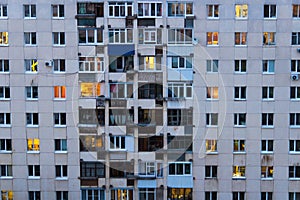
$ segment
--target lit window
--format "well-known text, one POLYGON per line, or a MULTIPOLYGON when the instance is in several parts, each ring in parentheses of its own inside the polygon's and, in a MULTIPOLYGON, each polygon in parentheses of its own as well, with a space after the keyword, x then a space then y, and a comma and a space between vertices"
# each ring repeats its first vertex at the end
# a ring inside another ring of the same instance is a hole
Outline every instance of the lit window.
POLYGON ((246 4, 241 4, 239 5, 235 5, 235 14, 236 18, 240 19, 247 18, 248 16, 248 5, 246 4))
POLYGON ((192 44, 193 34, 193 29, 189 28, 185 28, 187 29, 168 29, 168 44, 192 44))
MULTIPOLYGON (((56 191, 56 200, 68 200, 68 191, 56 191)), ((100 200, 102 200, 101 198, 100 200)))
POLYGON ((272 200, 273 198, 272 192, 261 192, 261 200, 272 200))
POLYGON ((0 165, 0 170, 1 168, 0 175, 1 178, 6 177, 10 177, 14 176, 11 174, 13 173, 12 170, 12 165, 0 165))
POLYGON ((155 196, 156 198, 156 193, 154 188, 139 188, 139 199, 148 200, 152 200, 156 199, 155 196))
POLYGON ((8 32, 0 32, 0 45, 8 45, 8 32))
POLYGON ((54 32, 52 33, 53 37, 53 45, 57 46, 61 45, 65 45, 65 33, 63 32, 54 32))
POLYGON ((52 17, 55 18, 64 18, 64 5, 60 4, 62 5, 52 5, 52 17))
POLYGON ((66 86, 54 86, 54 98, 57 99, 65 99, 66 97, 66 86))
POLYGON ((264 72, 262 73, 269 74, 274 74, 275 70, 275 61, 273 60, 263 60, 262 63, 263 67, 262 65, 263 69, 261 70, 264 72))
POLYGON ((84 82, 80 83, 81 98, 82 97, 96 97, 101 95, 102 94, 101 91, 101 84, 99 83, 93 83, 84 82))
POLYGON ((243 86, 241 87, 234 87, 234 100, 246 100, 246 93, 247 93, 246 91, 247 87, 243 86))
POLYGON ((300 45, 300 32, 292 32, 291 44, 294 45, 300 45))
POLYGON ((219 5, 207 5, 207 14, 208 18, 219 18, 219 5))
POLYGON ((168 3, 168 16, 171 17, 183 17, 187 15, 193 15, 193 3, 189 3, 188 1, 187 3, 181 2, 183 3, 171 2, 173 3, 168 3))
POLYGON ((245 194, 245 192, 233 192, 232 195, 232 200, 245 200, 246 199, 245 194))
POLYGON ((246 113, 235 113, 234 116, 234 126, 237 127, 245 127, 246 125, 246 113))
POLYGON ((300 166, 289 166, 289 178, 292 179, 299 179, 300 177, 300 166))
POLYGON ((56 178, 65 178, 63 179, 67 178, 68 174, 67 165, 57 165, 55 166, 56 172, 56 178))
POLYGON ((207 45, 217 45, 219 44, 219 40, 218 35, 220 33, 216 32, 208 32, 207 35, 207 45))
POLYGON ((150 71, 161 70, 161 57, 149 56, 140 56, 139 59, 139 70, 144 71, 150 71))
POLYGON ((27 151, 39 151, 40 149, 40 145, 39 147, 40 142, 39 139, 35 138, 31 139, 27 139, 27 151))
POLYGON ((237 153, 238 152, 245 152, 245 140, 233 140, 233 152, 237 153))
POLYGON ((300 140, 290 140, 289 143, 289 152, 292 153, 300 153, 300 140))
POLYGON ((206 88, 207 92, 206 98, 209 100, 215 100, 219 98, 219 92, 218 87, 208 87, 206 88))
POLYGON ((274 114, 272 113, 262 113, 262 120, 261 124, 262 122, 262 127, 271 127, 271 129, 274 125, 274 114))
POLYGON ((291 72, 300 72, 300 60, 291 60, 291 72))
POLYGON ((275 42, 275 32, 264 32, 263 35, 263 45, 273 45, 277 44, 275 42))
POLYGON ((13 191, 3 190, 1 190, 1 200, 13 200, 13 191))
POLYGON ((214 153, 212 152, 216 153, 217 151, 217 140, 206 140, 206 153, 214 153))
POLYGON ((300 18, 300 5, 298 4, 293 4, 292 7, 293 5, 292 10, 293 19, 294 18, 300 18))
POLYGON ((134 65, 133 56, 117 56, 119 57, 114 56, 110 56, 109 59, 109 72, 126 72, 134 69, 134 65))
POLYGON ((38 87, 36 86, 27 86, 25 87, 26 93, 26 99, 38 99, 38 87))
POLYGON ((110 136, 110 150, 126 150, 125 145, 125 136, 110 136))
POLYGON ((36 18, 36 5, 32 4, 28 5, 24 5, 24 17, 27 18, 36 18))
POLYGON ((38 63, 36 59, 25 59, 24 62, 25 68, 25 72, 34 72, 34 73, 38 72, 38 63))
POLYGON ((233 178, 245 178, 245 171, 246 167, 244 166, 233 166, 233 178))
POLYGON ((104 58, 102 57, 79 57, 79 71, 82 72, 89 72, 87 73, 96 72, 104 72, 104 58))
POLYGON ((8 152, 6 151, 11 152, 12 150, 12 140, 10 139, 0 139, 0 152, 8 152))
POLYGON ((247 69, 247 60, 235 60, 235 65, 234 72, 237 73, 246 73, 247 69))
POLYGON ((133 197, 133 190, 132 188, 130 189, 111 189, 110 194, 111 192, 111 198, 109 199, 116 200, 131 200, 135 199, 133 197))
POLYGON ((191 163, 183 162, 177 162, 175 163, 169 163, 168 171, 168 175, 174 175, 178 176, 183 175, 181 176, 186 175, 190 175, 191 177, 192 173, 191 171, 192 169, 191 163))
POLYGON ((37 39, 36 32, 25 32, 24 35, 25 45, 36 45, 37 43, 37 39))
POLYGON ((138 3, 138 16, 141 17, 161 17, 162 15, 162 3, 138 3))
POLYGON ((217 171, 218 166, 205 166, 205 178, 217 178, 217 173, 218 169, 217 171))
POLYGON ((54 113, 54 126, 66 126, 66 113, 54 113))
POLYGON ((247 45, 247 32, 235 32, 235 45, 247 45))
MULTIPOLYGON (((103 189, 95 188, 97 189, 89 188, 87 189, 81 189, 81 199, 98 200, 99 200, 100 197, 100 200, 105 200, 105 190, 103 189)), ((120 198, 118 199, 117 194, 116 196, 116 200, 117 200, 121 200, 121 195, 120 197, 119 195, 120 198)), ((131 198, 133 198, 132 196, 131 198)), ((129 200, 131 200, 130 198, 129 200)))
POLYGON ((190 83, 168 83, 168 97, 177 98, 191 98, 193 95, 193 85, 190 83))
POLYGON ((276 18, 276 5, 264 5, 264 18, 270 18, 268 19, 272 18, 276 18))
POLYGON ((108 16, 111 17, 120 17, 133 16, 133 3, 131 2, 109 2, 108 7, 109 11, 108 16))
POLYGON ((85 136, 80 136, 80 151, 96 151, 100 150, 104 148, 103 143, 103 141, 102 136, 87 135, 85 136))
POLYGON ((39 117, 38 113, 26 113, 26 125, 29 126, 38 126, 39 122, 39 117))
POLYGON ((7 10, 7 5, 3 4, 0 4, 0 18, 7 18, 8 17, 7 10))
POLYGON ((6 86, 0 86, 0 100, 9 100, 10 98, 10 87, 6 86))
POLYGON ((261 166, 261 177, 262 179, 273 178, 273 173, 274 169, 273 171, 273 166, 261 166))
POLYGON ((162 29, 150 29, 146 28, 144 29, 140 29, 138 30, 138 34, 139 44, 162 44, 162 29))
POLYGON ((215 191, 213 192, 205 192, 205 200, 217 200, 218 199, 217 196, 217 192, 215 191))
POLYGON ((173 200, 188 200, 192 199, 193 189, 194 188, 174 188, 168 187, 167 191, 167 195, 168 199, 173 200))
POLYGON ((54 59, 53 62, 54 67, 53 65, 53 71, 56 72, 65 72, 66 68, 65 63, 65 59, 54 59))
POLYGON ((262 140, 261 143, 261 152, 264 153, 273 153, 273 140, 262 140))
POLYGON ((109 43, 115 44, 122 43, 133 43, 133 29, 109 29, 109 43))
POLYGON ((55 139, 55 151, 67 151, 67 139, 55 139))
POLYGON ((40 176, 40 166, 38 165, 28 165, 28 178, 39 178, 40 176))
POLYGON ((209 126, 217 126, 218 124, 218 113, 206 113, 206 125, 209 126))
POLYGON ((11 122, 11 114, 9 113, 0 113, 0 126, 10 126, 11 122))
POLYGON ((218 62, 219 64, 218 60, 207 60, 206 63, 206 72, 213 73, 218 72, 218 62))
POLYGON ((300 192, 289 192, 289 199, 287 200, 299 200, 300 198, 300 192))
POLYGON ((267 87, 262 87, 262 99, 265 100, 274 100, 274 87, 265 86, 267 87))
POLYGON ((8 73, 9 71, 9 60, 0 59, 0 73, 8 73))
POLYGON ((167 66, 170 68, 180 69, 184 69, 188 68, 190 69, 194 66, 192 65, 193 63, 193 57, 188 56, 186 57, 172 56, 174 57, 167 57, 167 66))

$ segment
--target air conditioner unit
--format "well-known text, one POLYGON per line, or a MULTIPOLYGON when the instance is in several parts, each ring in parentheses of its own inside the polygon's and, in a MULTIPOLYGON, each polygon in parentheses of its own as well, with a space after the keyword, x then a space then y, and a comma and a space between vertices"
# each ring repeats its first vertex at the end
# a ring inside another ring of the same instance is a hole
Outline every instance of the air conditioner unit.
POLYGON ((299 79, 299 74, 297 73, 292 73, 291 76, 291 80, 296 81, 299 79))
POLYGON ((53 61, 45 61, 45 66, 50 67, 54 66, 53 65, 53 61))

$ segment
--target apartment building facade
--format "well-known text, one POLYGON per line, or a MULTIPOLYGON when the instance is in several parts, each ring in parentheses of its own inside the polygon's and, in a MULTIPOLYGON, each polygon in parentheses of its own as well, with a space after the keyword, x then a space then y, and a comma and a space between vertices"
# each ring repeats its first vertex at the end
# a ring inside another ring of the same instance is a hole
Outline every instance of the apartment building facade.
POLYGON ((55 0, 47 2, 40 0, 0 1, 0 162, 1 168, 0 181, 1 199, 22 199, 37 200, 41 199, 124 200, 201 200, 231 199, 236 200, 252 199, 271 200, 300 200, 300 138, 299 134, 300 122, 300 77, 300 1, 242 1, 230 0, 225 2, 201 0, 193 1, 144 0, 120 1, 55 0))

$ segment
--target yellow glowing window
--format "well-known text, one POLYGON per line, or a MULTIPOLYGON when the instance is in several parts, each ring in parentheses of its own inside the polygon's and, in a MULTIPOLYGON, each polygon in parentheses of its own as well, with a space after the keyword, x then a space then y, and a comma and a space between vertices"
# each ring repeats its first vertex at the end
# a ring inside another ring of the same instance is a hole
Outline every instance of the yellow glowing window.
POLYGON ((8 32, 0 32, 0 44, 3 45, 7 45, 8 43, 8 32))
POLYGON ((66 98, 66 87, 64 86, 54 86, 54 98, 66 98))
POLYGON ((217 141, 215 140, 206 140, 206 152, 217 152, 217 141))
POLYGON ((207 87, 207 99, 218 99, 219 98, 218 93, 218 87, 207 87))
POLYGON ((218 32, 208 32, 207 35, 207 44, 210 45, 218 45, 218 32))
POLYGON ((39 145, 39 139, 35 138, 33 139, 29 139, 27 140, 28 146, 28 151, 39 151, 40 150, 39 145))
POLYGON ((81 83, 80 87, 81 91, 81 96, 84 97, 92 97, 99 96, 101 95, 100 91, 101 93, 101 87, 100 83, 81 83))
POLYGON ((13 192, 11 191, 2 190, 1 193, 1 199, 4 200, 13 200, 13 192))
POLYGON ((147 70, 154 70, 155 64, 155 58, 153 57, 145 57, 146 69, 147 70))
POLYGON ((233 166, 233 177, 237 178, 241 177, 245 177, 245 166, 233 166))
POLYGON ((247 18, 248 14, 248 6, 247 4, 243 4, 241 5, 236 5, 235 8, 235 14, 236 18, 247 18))

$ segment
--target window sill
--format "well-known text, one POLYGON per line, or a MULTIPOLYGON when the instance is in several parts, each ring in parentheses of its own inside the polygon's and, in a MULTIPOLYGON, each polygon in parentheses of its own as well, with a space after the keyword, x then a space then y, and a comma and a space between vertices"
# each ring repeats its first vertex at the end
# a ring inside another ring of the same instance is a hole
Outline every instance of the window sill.
POLYGON ((239 20, 248 20, 248 17, 237 17, 234 19, 239 20))
POLYGON ((289 151, 289 154, 292 155, 299 155, 300 153, 300 151, 289 151))
POLYGON ((234 98, 234 101, 246 101, 247 99, 234 98))
POLYGON ((10 150, 8 151, 4 150, 0 150, 0 153, 3 154, 11 154, 13 152, 10 150))
POLYGON ((8 98, 0 98, 0 101, 10 101, 12 99, 8 98))
POLYGON ((55 180, 59 180, 64 181, 68 180, 68 177, 56 177, 55 180))
POLYGON ((38 98, 26 98, 26 101, 38 101, 38 98))
POLYGON ((218 128, 218 125, 206 125, 207 128, 218 128))
POLYGON ((0 179, 4 180, 2 179, 11 180, 14 178, 11 176, 0 176, 0 179))
POLYGON ((274 127, 275 126, 270 126, 264 125, 260 128, 265 129, 273 129, 274 127))
POLYGON ((246 180, 246 177, 232 177, 233 180, 246 180))
POLYGON ((237 128, 246 128, 248 126, 244 125, 235 125, 232 127, 237 128))
POLYGON ((215 102, 219 101, 219 99, 206 99, 206 101, 213 101, 211 102, 215 101, 217 101, 215 102))
POLYGON ((7 17, 2 17, 1 15, 0 20, 4 20, 9 18, 6 16, 7 17))
POLYGON ((235 71, 234 74, 239 75, 243 75, 247 74, 247 72, 243 72, 235 71))
POLYGON ((207 47, 219 47, 219 45, 218 44, 212 45, 214 44, 207 44, 207 47))
POLYGON ((269 181, 274 179, 271 177, 261 177, 261 180, 265 181, 269 181))
POLYGON ((8 71, 0 71, 0 74, 10 74, 10 72, 8 71))
POLYGON ((271 99, 262 99, 263 102, 274 102, 276 100, 273 98, 271 99))
POLYGON ((290 125, 291 130, 292 129, 296 129, 300 128, 300 126, 298 125, 290 125))
POLYGON ((212 152, 214 151, 208 152, 210 151, 206 152, 206 154, 215 155, 219 153, 216 151, 212 152))
POLYGON ((9 124, 2 124, 1 123, 0 128, 10 128, 13 127, 9 124))
POLYGON ((267 20, 269 20, 274 21, 272 20, 277 20, 277 17, 265 17, 262 19, 267 20))
POLYGON ((62 17, 52 17, 53 20, 64 20, 66 18, 62 17))
POLYGON ((40 177, 29 176, 28 179, 31 180, 40 180, 40 177))
POLYGON ((276 73, 272 72, 264 72, 261 74, 266 75, 274 75, 276 73))
POLYGON ((8 44, 0 44, 0 47, 8 47, 10 45, 8 44))
POLYGON ((28 150, 27 153, 30 154, 39 154, 40 152, 41 151, 28 150))
POLYGON ((25 74, 38 74, 38 71, 35 72, 31 71, 25 71, 25 74))
POLYGON ((67 99, 65 98, 55 98, 52 100, 57 101, 65 101, 67 99))
POLYGON ((247 153, 244 151, 234 151, 233 154, 243 155, 247 153))
POLYGON ((63 71, 53 71, 54 74, 65 74, 67 72, 63 71))
POLYGON ((40 126, 38 125, 26 125, 27 128, 38 128, 40 126))
POLYGON ((298 178, 288 178, 289 181, 300 181, 300 177, 298 178))
POLYGON ((261 155, 262 154, 272 155, 273 153, 274 152, 266 151, 261 151, 261 155))
POLYGON ((233 46, 238 47, 244 48, 248 46, 247 44, 236 44, 233 46))
POLYGON ((55 128, 66 128, 68 126, 64 125, 54 125, 55 128))
POLYGON ((128 150, 126 149, 109 149, 109 151, 114 152, 126 152, 128 150))
POLYGON ((295 98, 290 100, 293 102, 299 102, 300 100, 300 98, 295 98))
POLYGON ((207 17, 208 20, 219 20, 221 18, 217 17, 207 17))
POLYGON ((24 17, 24 19, 36 19, 36 17, 24 17))
POLYGON ((67 151, 63 151, 55 150, 54 153, 57 154, 67 154, 68 152, 67 151))
POLYGON ((39 45, 35 44, 24 44, 25 47, 37 47, 39 45))
POLYGON ((53 44, 53 47, 65 47, 67 45, 63 44, 53 44))
POLYGON ((205 180, 217 180, 217 177, 205 177, 205 180))

